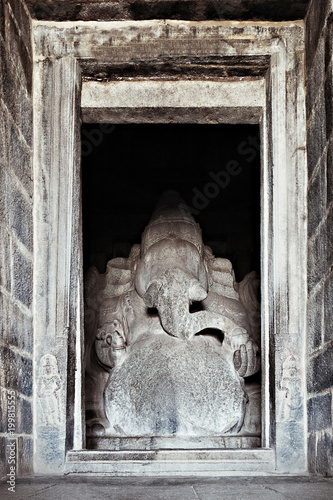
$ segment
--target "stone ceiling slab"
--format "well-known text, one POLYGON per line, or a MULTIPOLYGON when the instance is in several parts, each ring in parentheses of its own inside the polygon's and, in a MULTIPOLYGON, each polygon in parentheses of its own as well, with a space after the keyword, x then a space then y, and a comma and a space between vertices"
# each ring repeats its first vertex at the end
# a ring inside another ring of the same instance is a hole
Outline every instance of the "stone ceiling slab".
POLYGON ((33 18, 41 20, 74 21, 80 20, 89 21, 133 20, 166 19, 177 19, 197 21, 206 20, 238 20, 283 21, 301 19, 305 17, 309 0, 182 0, 178 1, 170 0, 122 0, 114 1, 92 0, 51 0, 47 2, 43 0, 27 0, 26 2, 33 18))

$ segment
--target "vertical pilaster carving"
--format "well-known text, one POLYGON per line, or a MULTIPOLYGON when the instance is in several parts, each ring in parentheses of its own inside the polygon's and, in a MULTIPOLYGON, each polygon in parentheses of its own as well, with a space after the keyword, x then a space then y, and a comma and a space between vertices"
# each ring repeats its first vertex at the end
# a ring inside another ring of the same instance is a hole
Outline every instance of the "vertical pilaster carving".
POLYGON ((61 59, 46 58, 35 62, 34 109, 34 168, 35 190, 34 229, 34 264, 36 271, 34 275, 34 362, 36 366, 34 384, 36 396, 35 403, 35 472, 44 473, 62 471, 67 442, 71 435, 67 428, 66 416, 68 408, 74 406, 74 388, 72 384, 73 376, 68 377, 68 364, 75 371, 75 339, 80 337, 77 327, 77 296, 79 292, 81 267, 80 254, 80 230, 72 235, 72 227, 80 227, 80 210, 78 181, 80 158, 78 147, 80 70, 74 57, 66 57, 61 59))

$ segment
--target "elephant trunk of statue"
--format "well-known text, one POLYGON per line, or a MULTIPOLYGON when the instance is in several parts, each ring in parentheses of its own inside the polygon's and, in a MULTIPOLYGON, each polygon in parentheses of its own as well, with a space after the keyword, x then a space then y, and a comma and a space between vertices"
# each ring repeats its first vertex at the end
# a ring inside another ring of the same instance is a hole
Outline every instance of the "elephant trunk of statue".
POLYGON ((188 338, 192 336, 193 326, 192 316, 189 309, 192 302, 205 300, 207 292, 203 286, 195 279, 188 275, 180 269, 176 268, 167 271, 161 276, 150 284, 143 298, 148 307, 155 307, 158 311, 161 323, 165 331, 171 335, 183 339, 188 338))
POLYGON ((231 320, 221 315, 206 311, 201 311, 190 314, 190 305, 194 302, 201 302, 206 298, 207 292, 197 279, 178 268, 174 268, 171 270, 167 270, 161 275, 150 282, 145 292, 142 291, 142 296, 148 308, 156 308, 158 312, 163 329, 169 334, 184 340, 192 337, 201 331, 208 328, 213 328, 218 329, 227 334, 232 335, 246 334, 246 330, 242 329, 231 320))

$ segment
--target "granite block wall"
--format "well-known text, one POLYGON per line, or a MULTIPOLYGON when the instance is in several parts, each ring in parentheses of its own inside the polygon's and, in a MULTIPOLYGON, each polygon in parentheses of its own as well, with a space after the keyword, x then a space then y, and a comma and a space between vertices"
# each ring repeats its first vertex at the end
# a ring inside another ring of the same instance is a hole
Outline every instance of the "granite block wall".
POLYGON ((32 111, 32 56, 30 18, 26 7, 21 0, 0 0, 0 323, 1 327, 0 348, 0 382, 1 400, 0 433, 1 477, 12 472, 13 459, 16 467, 15 474, 21 476, 32 472, 32 337, 33 333, 32 316, 33 231, 32 111))
POLYGON ((306 72, 307 118, 308 182, 308 376, 307 380, 308 390, 308 443, 309 471, 316 474, 333 475, 332 403, 333 397, 333 92, 333 0, 311 0, 306 18, 306 72))

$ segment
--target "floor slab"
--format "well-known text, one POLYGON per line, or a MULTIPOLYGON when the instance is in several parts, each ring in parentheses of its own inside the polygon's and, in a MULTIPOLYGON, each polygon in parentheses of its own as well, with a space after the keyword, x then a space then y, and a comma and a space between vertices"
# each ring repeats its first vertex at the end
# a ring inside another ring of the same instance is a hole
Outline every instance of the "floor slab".
MULTIPOLYGON (((116 500, 233 500, 294 500, 328 500, 333 498, 333 478, 301 477, 239 477, 205 478, 196 477, 190 478, 124 478, 72 476, 64 477, 37 477, 17 479, 15 493, 15 500, 105 500, 109 499, 116 500)), ((2 500, 13 498, 13 493, 7 490, 7 485, 4 481, 0 487, 0 496, 2 500)))

